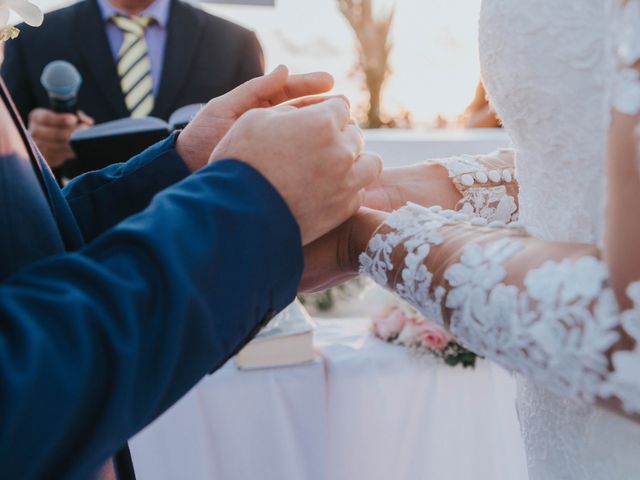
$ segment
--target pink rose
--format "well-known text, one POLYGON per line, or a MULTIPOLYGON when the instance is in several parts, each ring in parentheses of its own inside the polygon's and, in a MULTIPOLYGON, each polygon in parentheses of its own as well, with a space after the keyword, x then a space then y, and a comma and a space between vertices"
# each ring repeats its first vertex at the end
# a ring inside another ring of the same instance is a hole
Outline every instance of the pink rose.
POLYGON ((387 309, 382 314, 374 315, 372 316, 373 326, 373 330, 376 335, 385 341, 397 336, 402 330, 407 322, 410 320, 398 306, 394 306, 387 309))
POLYGON ((420 327, 417 335, 421 342, 429 349, 440 352, 444 350, 451 340, 451 338, 447 332, 438 326, 428 323, 423 323, 420 327))

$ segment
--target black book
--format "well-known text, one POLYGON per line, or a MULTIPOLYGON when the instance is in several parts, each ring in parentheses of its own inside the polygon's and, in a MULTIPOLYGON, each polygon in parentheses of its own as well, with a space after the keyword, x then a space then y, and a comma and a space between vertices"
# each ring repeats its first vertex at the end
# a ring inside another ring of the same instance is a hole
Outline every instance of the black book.
POLYGON ((71 178, 85 172, 103 168, 114 163, 125 162, 155 143, 164 139, 175 130, 183 128, 197 113, 204 105, 194 104, 180 108, 173 113, 167 122, 161 119, 153 117, 135 118, 125 118, 99 124, 89 128, 76 131, 71 137, 70 144, 77 158, 64 163, 62 175, 71 178))

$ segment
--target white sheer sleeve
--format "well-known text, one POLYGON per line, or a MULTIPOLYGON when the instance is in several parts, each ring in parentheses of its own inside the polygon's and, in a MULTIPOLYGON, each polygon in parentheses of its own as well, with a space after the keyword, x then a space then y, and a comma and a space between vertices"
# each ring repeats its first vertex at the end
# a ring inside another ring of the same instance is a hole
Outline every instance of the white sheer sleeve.
POLYGON ((640 0, 618 0, 618 4, 613 25, 614 48, 616 59, 616 71, 613 89, 613 106, 618 112, 630 115, 640 114, 640 0))
POLYGON ((560 395, 602 405, 640 422, 640 215, 640 180, 634 160, 639 157, 638 141, 633 136, 638 129, 640 107, 640 0, 618 0, 613 33, 617 67, 614 77, 613 111, 607 160, 608 203, 606 241, 602 250, 592 245, 544 241, 533 238, 513 223, 492 221, 491 215, 479 215, 479 203, 471 200, 470 189, 485 184, 473 161, 457 162, 448 166, 450 176, 470 206, 456 211, 410 204, 390 215, 371 238, 360 260, 361 271, 394 291, 431 320, 446 328, 469 349, 523 374, 560 395))
POLYGON ((607 238, 605 246, 605 253, 613 285, 620 303, 626 306, 628 301, 621 294, 628 283, 640 277, 640 216, 636 215, 640 203, 640 0, 616 0, 613 25, 611 33, 614 62, 612 106, 607 159, 607 238))
POLYGON ((519 371, 559 394, 589 402, 598 402, 640 420, 640 281, 631 285, 628 290, 635 307, 624 312, 619 311, 614 294, 608 285, 607 267, 599 258, 599 251, 594 246, 545 242, 530 237, 520 229, 501 227, 483 227, 484 220, 461 213, 410 204, 390 215, 370 241, 360 259, 361 270, 381 285, 389 287, 430 319, 445 327, 470 350, 494 360, 507 368, 519 371))
POLYGON ((498 221, 506 224, 516 220, 518 216, 517 189, 517 183, 515 177, 514 151, 510 149, 502 149, 487 155, 465 155, 434 160, 430 160, 428 164, 437 164, 447 169, 449 177, 461 197, 456 206, 456 210, 483 218, 490 222, 498 221))

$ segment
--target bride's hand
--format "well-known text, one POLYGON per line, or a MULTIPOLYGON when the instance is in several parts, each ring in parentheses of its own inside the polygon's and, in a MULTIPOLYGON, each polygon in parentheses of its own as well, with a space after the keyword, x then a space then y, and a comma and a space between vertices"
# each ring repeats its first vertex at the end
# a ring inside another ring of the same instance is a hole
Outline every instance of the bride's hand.
POLYGON ((419 164, 410 166, 385 169, 377 182, 366 190, 364 205, 370 208, 389 212, 402 207, 408 202, 412 202, 425 206, 439 205, 449 209, 453 209, 461 197, 450 179, 446 168, 438 164, 419 164))
POLYGON ((313 292, 323 290, 334 286, 358 275, 360 254, 365 250, 370 239, 376 230, 386 219, 386 213, 362 207, 354 216, 338 227, 304 248, 304 262, 305 266, 300 288, 300 292, 313 292))

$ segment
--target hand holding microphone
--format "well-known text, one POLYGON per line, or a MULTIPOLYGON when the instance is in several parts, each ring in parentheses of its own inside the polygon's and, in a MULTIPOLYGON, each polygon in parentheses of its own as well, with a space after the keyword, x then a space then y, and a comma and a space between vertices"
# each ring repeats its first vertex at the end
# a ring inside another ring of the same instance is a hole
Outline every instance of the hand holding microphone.
POLYGON ((49 95, 51 109, 37 108, 29 113, 29 131, 48 164, 52 168, 60 167, 66 160, 75 157, 69 142, 72 133, 80 128, 86 128, 94 124, 93 119, 77 109, 77 93, 82 81, 80 74, 72 64, 58 60, 49 63, 43 70, 41 78, 41 83, 49 95))

